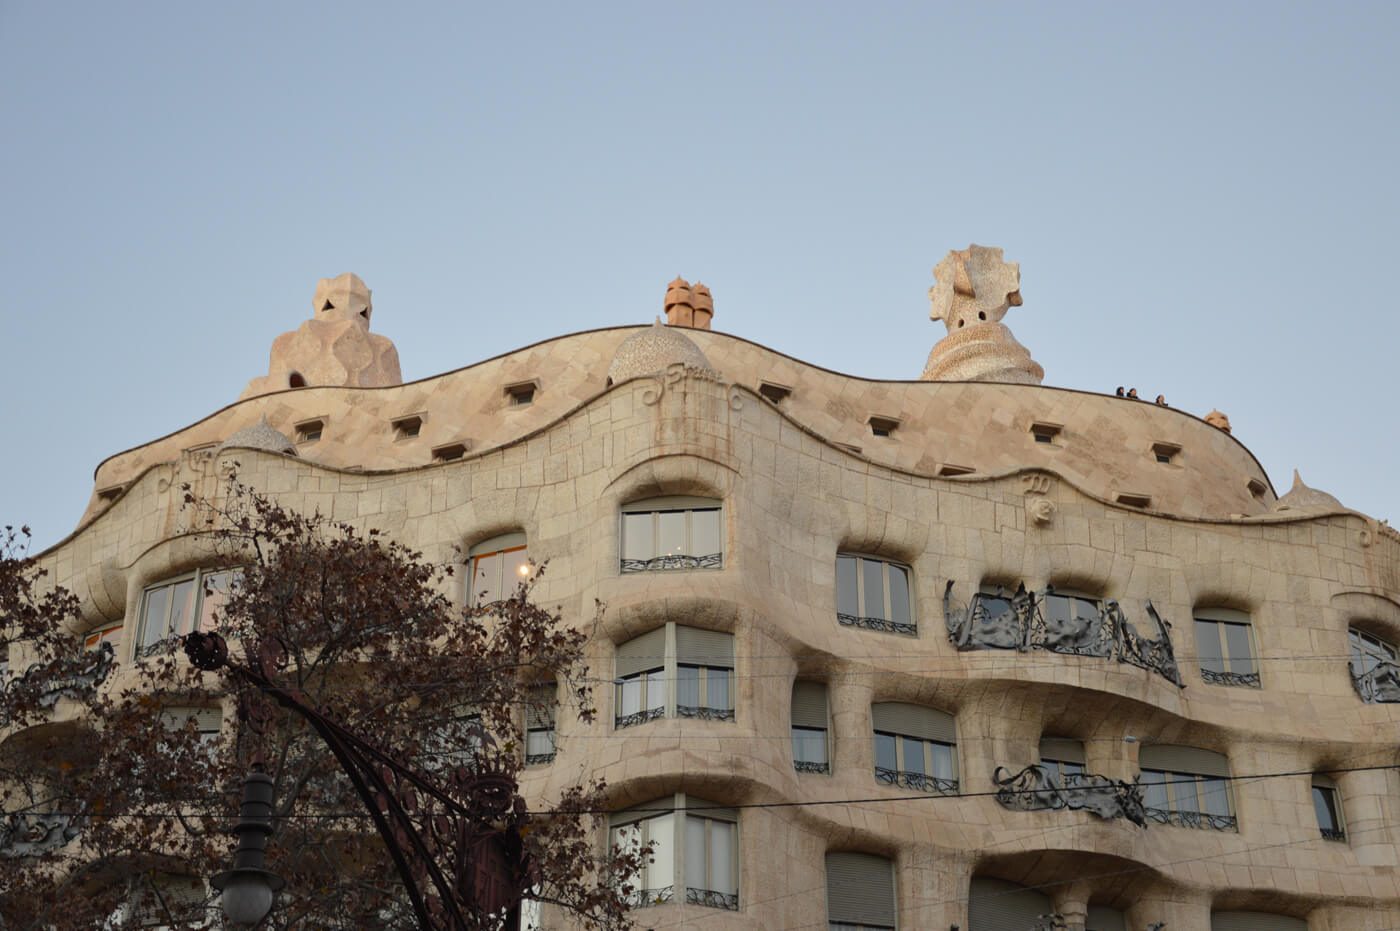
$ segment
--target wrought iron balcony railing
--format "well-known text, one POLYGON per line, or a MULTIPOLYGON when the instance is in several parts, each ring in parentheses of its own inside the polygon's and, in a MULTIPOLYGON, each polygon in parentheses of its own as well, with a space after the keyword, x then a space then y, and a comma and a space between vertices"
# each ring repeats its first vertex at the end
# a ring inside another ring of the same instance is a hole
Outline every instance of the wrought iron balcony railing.
POLYGON ((823 762, 800 760, 794 760, 794 766, 795 770, 800 773, 829 774, 830 770, 830 766, 828 762, 823 762))
MULTIPOLYGON (((46 664, 32 664, 24 673, 0 681, 0 693, 11 690, 18 692, 25 689, 32 676, 40 677, 34 680, 39 683, 38 702, 49 711, 63 698, 76 698, 91 691, 105 681, 115 664, 115 653, 111 643, 105 642, 73 659, 73 667, 61 675, 53 675, 53 667, 46 664)), ((9 702, 0 701, 0 728, 10 724, 9 702)))
POLYGON ((722 569, 722 553, 715 553, 698 556, 669 554, 647 559, 632 559, 622 558, 621 563, 621 572, 660 571, 694 569, 722 569))
POLYGON ((726 721, 735 721, 735 711, 731 709, 714 708, 703 706, 697 706, 677 705, 676 710, 678 717, 703 720, 726 721))
POLYGON ((674 887, 669 885, 664 887, 648 889, 637 889, 629 895, 625 896, 627 903, 633 907, 641 907, 665 904, 674 901, 674 887))
POLYGON ((1123 817, 1142 827, 1147 825, 1142 791, 1136 782, 1130 783, 1095 774, 1064 773, 1058 780, 1040 764, 1031 764, 1018 773, 1013 774, 1001 767, 996 768, 993 779, 998 787, 996 798, 1004 808, 1023 811, 1050 810, 1083 810, 1107 820, 1123 817))
POLYGON ((959 783, 957 779, 946 779, 922 773, 891 770, 876 766, 875 771, 876 780, 884 784, 895 785, 920 791, 948 795, 957 795, 959 791, 959 783))
POLYGON ((1201 812, 1172 810, 1148 807, 1146 811, 1148 818, 1159 823, 1197 829, 1208 829, 1220 831, 1238 831, 1237 817, 1233 815, 1220 815, 1201 812))
POLYGON ((739 899, 737 894, 731 894, 710 890, 687 887, 685 899, 686 903, 735 911, 739 911, 739 899))
POLYGON ((614 718, 615 729, 620 729, 644 723, 665 717, 665 707, 654 707, 614 718))
POLYGON ((31 812, 9 814, 0 820, 0 859, 16 859, 37 857, 64 846, 79 835, 84 822, 83 816, 66 813, 54 814, 31 812))
POLYGON ((1354 687, 1365 703, 1391 703, 1400 702, 1400 666, 1392 662, 1382 660, 1364 673, 1359 672, 1355 663, 1349 663, 1349 668, 1354 687))
POLYGON ((855 616, 837 612, 837 618, 840 625, 913 636, 918 634, 916 624, 894 621, 881 618, 855 616))
POLYGON ((538 754, 526 754, 526 765, 540 765, 550 763, 554 760, 556 753, 552 751, 551 752, 538 754))
POLYGON ((1150 600, 1145 603, 1145 610, 1155 630, 1155 637, 1143 637, 1127 618, 1118 602, 1109 598, 1098 602, 1098 613, 1092 617, 1056 617, 1041 609, 1046 599, 1055 593, 1048 586, 1042 593, 1030 592, 1021 585, 1013 595, 976 594, 967 608, 956 607, 952 600, 953 580, 945 586, 944 607, 949 640, 961 651, 984 649, 1039 650, 1086 657, 1111 658, 1155 672, 1179 687, 1184 687, 1170 638, 1170 625, 1159 616, 1150 600))
POLYGON ((1340 829, 1320 828, 1320 833, 1322 838, 1331 841, 1345 842, 1346 836, 1345 832, 1340 829))
POLYGON ((1202 666, 1201 670, 1203 681, 1209 683, 1230 686, 1257 688, 1261 687, 1260 675, 1256 672, 1250 673, 1241 673, 1211 670, 1202 666))

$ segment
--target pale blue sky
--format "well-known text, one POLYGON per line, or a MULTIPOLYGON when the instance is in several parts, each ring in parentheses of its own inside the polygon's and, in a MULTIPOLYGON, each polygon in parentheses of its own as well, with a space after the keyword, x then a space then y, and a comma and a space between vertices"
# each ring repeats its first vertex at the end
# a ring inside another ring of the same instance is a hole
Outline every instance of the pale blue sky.
POLYGON ((189 424, 230 401, 265 367, 272 338, 307 318, 316 279, 355 270, 375 292, 375 329, 397 341, 406 379, 421 378, 567 331, 652 320, 672 276, 703 279, 715 293, 717 327, 824 366, 868 377, 915 378, 943 327, 926 319, 931 268, 949 248, 995 244, 1021 264, 1025 304, 1006 320, 1046 370, 1046 384, 1109 392, 1122 383, 1199 415, 1219 406, 1283 492, 1294 469, 1353 508, 1396 519, 1398 325, 1389 286, 1400 238, 1399 4, 754 4, 557 4, 64 3, 0 0, 0 337, 8 389, 1 404, 0 523, 28 521, 46 546, 74 528, 102 457, 189 424))

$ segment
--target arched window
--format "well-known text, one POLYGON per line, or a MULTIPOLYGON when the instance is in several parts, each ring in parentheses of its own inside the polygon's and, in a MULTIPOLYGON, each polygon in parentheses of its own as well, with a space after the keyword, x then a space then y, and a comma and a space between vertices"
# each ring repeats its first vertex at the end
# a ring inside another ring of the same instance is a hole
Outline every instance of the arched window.
POLYGON ((714 499, 684 496, 667 496, 633 502, 623 506, 621 518, 621 572, 685 569, 717 569, 722 567, 724 533, 721 502, 714 499))
POLYGON ((691 795, 676 794, 619 812, 610 817, 610 843, 619 849, 635 851, 648 843, 655 843, 652 860, 632 882, 637 889, 631 904, 638 906, 659 905, 677 901, 730 910, 739 910, 739 863, 738 812, 691 795))
POLYGON ((829 931, 894 931, 896 924, 896 900, 893 865, 889 859, 875 855, 853 852, 831 852, 826 855, 826 882, 829 931))
POLYGON ((1148 817, 1161 823, 1186 827, 1222 830, 1238 830, 1228 781, 1229 769, 1228 759, 1222 754, 1193 747, 1169 745, 1143 746, 1140 753, 1141 780, 1148 817))
POLYGON ((827 691, 825 683, 799 680, 794 682, 791 698, 791 719, 793 758, 796 771, 808 773, 830 773, 828 736, 829 730, 827 691))
POLYGON ((1218 608, 1198 608, 1193 613, 1195 625, 1196 646, 1202 677, 1206 683, 1233 686, 1259 688, 1261 683, 1250 617, 1245 612, 1218 608))
POLYGON ((192 573, 163 581, 146 588, 142 596, 137 655, 142 656, 159 651, 168 639, 212 627, 214 613, 226 599, 230 588, 238 574, 238 570, 227 569, 209 570, 200 569, 192 573))
POLYGON ((836 576, 837 598, 837 620, 842 625, 909 635, 917 634, 912 603, 909 567, 889 560, 856 554, 838 554, 836 576))
POLYGON ((929 792, 958 794, 958 780, 955 725, 952 715, 931 708, 898 702, 872 704, 871 711, 875 745, 875 775, 878 782, 929 792))
POLYGON ((468 604, 490 604, 510 597, 521 583, 530 577, 532 567, 528 559, 526 535, 520 531, 496 536, 478 543, 469 549, 468 604))
POLYGON ((615 682, 615 727, 621 728, 664 717, 678 717, 733 721, 735 716, 733 688, 734 664, 733 639, 731 634, 669 623, 617 647, 615 682))

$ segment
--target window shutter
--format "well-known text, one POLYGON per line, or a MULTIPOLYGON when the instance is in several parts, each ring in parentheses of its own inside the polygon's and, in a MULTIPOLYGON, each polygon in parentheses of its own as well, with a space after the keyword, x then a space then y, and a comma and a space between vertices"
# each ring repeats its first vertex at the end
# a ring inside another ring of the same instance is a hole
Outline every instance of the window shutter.
POLYGON ((528 696, 529 703, 526 708, 526 729, 553 729, 555 722, 555 710, 557 698, 557 686, 552 682, 532 686, 529 690, 528 696))
POLYGON ((733 668, 734 664, 733 635, 727 633, 677 625, 676 632, 677 663, 688 664, 719 668, 733 668))
POLYGON ((984 877, 974 877, 971 883, 969 899, 969 931, 1019 931, 1036 927, 1036 917, 1053 912, 1052 900, 1041 892, 1002 880, 984 877))
POLYGON ((1086 931, 1128 931, 1125 918, 1122 911, 1104 906, 1090 905, 1087 910, 1086 921, 1086 931))
POLYGON ((1083 743, 1076 740, 1057 738, 1041 738, 1039 745, 1039 756, 1041 760, 1053 760, 1082 764, 1086 762, 1083 743))
POLYGON ((1211 918, 1211 931, 1308 931, 1308 921, 1296 918, 1267 913, 1247 911, 1229 911, 1227 912, 1213 912, 1211 918))
POLYGON ((616 677, 620 678, 650 669, 660 668, 664 665, 666 634, 665 626, 663 626, 639 636, 619 646, 616 655, 616 677))
POLYGON ((907 703, 888 702, 874 704, 871 709, 873 725, 876 730, 952 744, 956 744, 956 730, 953 716, 941 711, 907 703))
POLYGON ((631 513, 670 510, 716 509, 721 507, 721 501, 713 498, 674 495, 650 498, 628 503, 621 507, 622 513, 631 513))
POLYGON ((609 820, 610 829, 663 815, 674 810, 675 806, 675 796, 667 795, 648 802, 633 806, 610 815, 609 820))
POLYGON ((714 802, 695 796, 687 794, 685 798, 685 806, 687 814, 732 822, 737 822, 739 818, 738 809, 722 806, 714 802))
POLYGON ((895 893, 892 863, 884 857, 860 853, 843 852, 826 854, 828 918, 832 922, 874 925, 895 926, 895 893))
POLYGON ((1203 749, 1174 745, 1150 745, 1142 747, 1139 758, 1140 768, 1207 776, 1229 777, 1228 758, 1221 754, 1203 749))
POLYGON ((796 681, 793 686, 792 699, 791 722, 793 726, 828 729, 827 688, 824 683, 808 681, 796 681))

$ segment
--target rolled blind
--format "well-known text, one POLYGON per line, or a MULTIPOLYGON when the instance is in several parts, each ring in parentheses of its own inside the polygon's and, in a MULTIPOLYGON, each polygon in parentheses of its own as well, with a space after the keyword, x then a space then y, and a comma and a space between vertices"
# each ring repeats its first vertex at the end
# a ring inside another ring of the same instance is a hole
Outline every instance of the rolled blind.
POLYGON ((733 668, 734 662, 733 635, 728 633, 677 625, 676 632, 677 663, 688 664, 719 668, 733 668))
POLYGON ((529 691, 529 704, 526 709, 526 717, 527 729, 553 729, 555 721, 555 713, 557 690, 555 683, 551 682, 532 686, 529 691))
POLYGON ((684 802, 687 814, 733 822, 737 822, 739 818, 738 809, 722 806, 717 803, 695 796, 686 794, 684 802))
POLYGON ((1311 781, 1311 785, 1331 789, 1336 789, 1336 784, 1333 778, 1327 775, 1321 774, 1313 774, 1311 781))
POLYGON ((692 496, 664 496, 645 499, 628 503, 622 506, 621 511, 625 513, 634 513, 667 510, 683 510, 716 509, 721 507, 722 502, 716 499, 692 496))
POLYGON ((651 669, 659 668, 664 665, 666 632, 663 626, 633 639, 619 646, 616 655, 616 677, 620 678, 651 669))
POLYGON ((1041 892, 999 879, 976 877, 971 882, 969 901, 969 931, 1019 931, 1036 927, 1037 917, 1053 911, 1051 899, 1041 892))
POLYGON ((667 795, 654 800, 636 805, 610 815, 609 824, 613 828, 663 815, 674 810, 675 804, 675 796, 667 795))
POLYGON ((828 918, 832 922, 874 925, 894 926, 896 910, 892 863, 884 857, 860 853, 841 852, 826 854, 828 918))
POLYGON ((793 686, 792 697, 791 723, 795 726, 826 729, 828 725, 827 700, 827 689, 825 683, 806 681, 796 681, 793 686))
POLYGON ((469 556, 475 556, 525 546, 528 542, 524 532, 513 532, 495 536, 477 543, 469 549, 469 556))
POLYGON ((1081 764, 1085 764, 1085 752, 1082 742, 1074 740, 1058 738, 1042 738, 1039 744, 1039 755, 1041 760, 1054 760, 1081 764))
POLYGON ((873 725, 875 730, 951 744, 956 744, 956 730, 953 716, 941 711, 907 703, 888 702, 873 704, 871 709, 873 725))
POLYGON ((1229 777, 1228 758, 1221 754, 1203 749, 1176 745, 1148 745, 1141 748, 1139 759, 1140 768, 1208 776, 1229 777))
POLYGON ((1213 912, 1211 918, 1211 931, 1308 931, 1308 922, 1297 918, 1267 913, 1247 911, 1230 911, 1226 912, 1213 912))
POLYGON ((1128 931, 1124 914, 1119 910, 1103 906, 1090 905, 1087 910, 1085 931, 1128 931))

